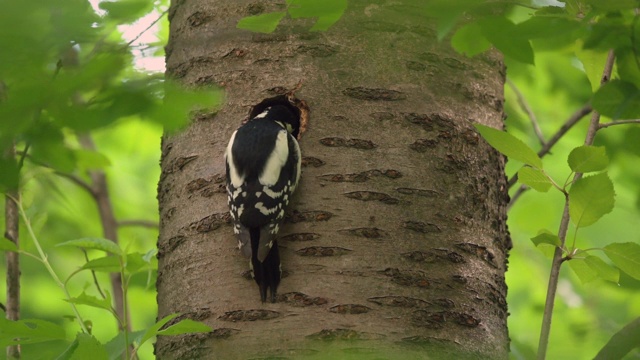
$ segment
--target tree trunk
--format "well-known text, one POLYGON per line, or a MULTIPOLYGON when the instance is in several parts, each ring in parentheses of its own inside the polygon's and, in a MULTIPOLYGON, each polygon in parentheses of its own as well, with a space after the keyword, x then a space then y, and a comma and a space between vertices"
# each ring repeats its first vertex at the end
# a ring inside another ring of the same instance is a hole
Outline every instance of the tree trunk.
POLYGON ((492 53, 471 59, 456 54, 445 41, 437 42, 432 19, 401 5, 370 5, 351 0, 343 18, 326 32, 308 32, 312 20, 284 20, 275 33, 266 35, 235 29, 238 19, 252 14, 282 10, 284 6, 268 2, 191 0, 173 2, 169 15, 171 24, 167 58, 167 74, 189 85, 215 85, 224 87, 227 99, 217 113, 200 114, 184 132, 163 138, 159 192, 160 216, 158 292, 159 318, 176 312, 214 327, 213 333, 160 338, 155 346, 158 359, 335 358, 477 358, 506 359, 508 352, 506 289, 504 278, 510 241, 506 226, 507 196, 502 158, 483 141, 471 125, 476 122, 502 129, 504 67, 499 55, 492 53), (303 175, 279 238, 284 275, 276 304, 261 304, 257 286, 248 276, 248 262, 237 250, 226 202, 223 154, 229 138, 253 105, 301 82, 303 86, 295 95, 307 101, 312 112, 309 128, 300 141, 303 157, 303 175))

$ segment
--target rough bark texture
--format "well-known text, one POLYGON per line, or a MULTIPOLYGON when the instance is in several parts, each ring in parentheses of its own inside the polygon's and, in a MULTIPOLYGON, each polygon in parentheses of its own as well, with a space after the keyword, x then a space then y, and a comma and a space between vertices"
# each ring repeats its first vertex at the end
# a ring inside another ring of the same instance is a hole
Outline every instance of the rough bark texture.
POLYGON ((504 71, 500 56, 493 54, 470 59, 457 55, 446 42, 438 43, 428 18, 394 2, 364 5, 352 0, 343 18, 327 32, 309 33, 309 21, 287 19, 273 35, 256 34, 234 28, 243 16, 284 9, 270 2, 175 0, 170 11, 171 28, 167 56, 167 74, 189 85, 224 86, 227 100, 217 113, 199 115, 185 132, 163 138, 162 173, 158 191, 160 215, 158 294, 159 318, 176 311, 214 327, 213 333, 159 338, 155 351, 159 359, 188 358, 244 359, 249 358, 452 358, 507 358, 508 346, 505 272, 509 245, 505 211, 507 199, 502 158, 480 138, 471 123, 478 122, 501 129, 504 71), (257 285, 247 276, 248 262, 237 250, 226 205, 223 153, 230 135, 239 126, 252 105, 303 80, 303 86, 296 96, 307 101, 311 109, 310 127, 300 142, 304 161, 302 180, 279 238, 284 274, 277 304, 260 304, 257 285))

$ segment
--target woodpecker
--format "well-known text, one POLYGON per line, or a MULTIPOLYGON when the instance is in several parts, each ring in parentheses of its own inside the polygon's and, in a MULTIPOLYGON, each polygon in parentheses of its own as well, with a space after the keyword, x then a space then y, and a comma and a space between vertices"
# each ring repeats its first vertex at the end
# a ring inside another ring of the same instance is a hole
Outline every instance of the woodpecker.
POLYGON ((285 210, 299 182, 301 170, 301 153, 297 139, 300 129, 300 110, 283 95, 266 100, 254 107, 247 122, 233 133, 225 152, 227 194, 230 211, 233 221, 233 229, 238 238, 238 246, 244 256, 250 259, 250 267, 254 278, 259 287, 260 295, 263 304, 267 299, 268 288, 271 302, 275 302, 281 277, 281 266, 276 236, 285 214, 285 210))

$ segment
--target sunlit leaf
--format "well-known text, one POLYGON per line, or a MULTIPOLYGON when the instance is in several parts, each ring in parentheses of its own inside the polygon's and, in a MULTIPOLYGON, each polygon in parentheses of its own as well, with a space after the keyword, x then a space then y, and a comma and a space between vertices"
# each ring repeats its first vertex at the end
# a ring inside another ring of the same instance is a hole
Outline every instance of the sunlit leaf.
POLYGON ((533 243, 537 246, 541 244, 546 244, 551 245, 555 247, 560 247, 561 245, 561 239, 556 235, 551 233, 546 230, 542 230, 544 231, 532 238, 531 239, 533 243))
POLYGON ((598 277, 603 279, 617 284, 619 281, 619 277, 620 275, 618 270, 605 262, 600 258, 596 256, 587 256, 585 259, 586 264, 598 274, 598 277))
POLYGON ((587 49, 576 49, 576 55, 583 65, 585 73, 587 76, 591 85, 592 91, 595 93, 600 87, 602 72, 607 59, 607 52, 587 49))
POLYGON ((552 183, 548 177, 539 169, 528 167, 522 167, 518 172, 518 181, 523 184, 528 186, 539 192, 546 192, 552 187, 552 183))
POLYGON ((122 251, 118 245, 114 242, 108 239, 100 238, 87 237, 82 239, 71 240, 64 242, 58 244, 57 246, 71 246, 83 248, 88 249, 92 249, 101 250, 112 254, 121 255, 122 251))
POLYGON ((153 337, 156 336, 161 328, 170 321, 178 316, 180 314, 175 313, 166 316, 154 324, 154 325, 147 329, 143 336, 140 339, 139 344, 141 345, 153 337))
POLYGON ((176 335, 188 333, 199 333, 208 332, 212 331, 212 328, 206 325, 201 322, 188 319, 184 319, 177 323, 166 328, 162 330, 158 331, 157 335, 176 335))
POLYGON ((585 173, 605 170, 609 164, 609 160, 606 154, 605 147, 589 146, 585 145, 573 149, 568 157, 568 163, 570 167, 574 172, 585 173))
POLYGON ((112 309, 111 298, 110 294, 106 291, 106 298, 104 299, 89 295, 84 292, 77 297, 72 298, 65 300, 71 303, 78 305, 84 305, 92 307, 106 310, 111 311, 112 309))
POLYGON ((77 166, 82 169, 88 170, 97 169, 103 169, 111 165, 110 161, 105 155, 100 153, 96 151, 87 150, 83 149, 78 149, 73 151, 77 161, 77 166))
POLYGON ((121 267, 120 258, 116 256, 106 256, 99 258, 93 259, 84 264, 81 268, 83 270, 91 270, 99 272, 121 272, 121 267))
POLYGON ((541 169, 542 167, 542 162, 539 156, 529 147, 520 140, 504 131, 497 130, 493 128, 479 124, 474 124, 475 128, 479 131, 482 136, 491 146, 511 159, 520 161, 533 167, 541 169))
POLYGON ((347 0, 325 0, 321 1, 313 0, 288 0, 289 5, 288 12, 292 18, 317 18, 316 22, 310 30, 313 31, 325 31, 341 18, 347 7, 347 0))
POLYGON ((487 50, 491 47, 491 43, 483 36, 480 27, 477 23, 473 22, 464 26, 457 30, 451 40, 451 43, 454 49, 458 52, 466 55, 470 57, 481 53, 487 50))
POLYGON ((256 32, 265 33, 272 33, 276 29, 282 18, 287 14, 284 12, 272 12, 258 15, 250 16, 245 17, 239 20, 237 24, 237 28, 256 32))
POLYGON ((573 270, 583 284, 590 282, 598 278, 598 273, 588 265, 585 259, 579 258, 575 258, 568 261, 569 267, 573 270))
POLYGON ((121 0, 117 1, 101 1, 99 4, 100 8, 107 11, 109 17, 119 23, 130 23, 137 20, 152 9, 153 3, 145 0, 121 0))
POLYGON ((605 171, 604 173, 582 178, 574 183, 569 191, 569 211, 572 222, 578 227, 585 227, 594 223, 606 214, 613 210, 615 199, 615 194, 613 184, 605 171))
POLYGON ((128 334, 128 343, 125 342, 124 332, 119 332, 117 335, 104 345, 105 348, 108 354, 108 360, 117 360, 122 359, 126 347, 134 343, 134 342, 140 344, 140 338, 144 335, 145 331, 141 330, 139 331, 135 331, 128 334))
POLYGON ((640 244, 631 242, 625 243, 611 243, 604 247, 604 252, 615 265, 623 271, 632 277, 640 280, 640 244))

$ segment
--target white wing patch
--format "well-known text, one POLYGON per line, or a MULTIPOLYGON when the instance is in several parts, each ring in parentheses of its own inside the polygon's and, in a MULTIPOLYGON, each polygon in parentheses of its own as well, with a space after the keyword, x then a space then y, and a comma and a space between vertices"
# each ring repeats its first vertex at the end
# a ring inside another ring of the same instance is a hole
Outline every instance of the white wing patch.
MULTIPOLYGON (((289 155, 288 142, 288 134, 286 130, 283 130, 278 132, 278 133, 274 149, 267 160, 265 167, 259 177, 260 184, 268 186, 272 186, 276 184, 280 176, 281 170, 285 164, 289 155)), ((231 176, 233 184, 233 173, 231 176)))
MULTIPOLYGON (((234 188, 239 188, 244 182, 244 174, 239 174, 236 169, 233 162, 232 147, 237 133, 237 129, 232 135, 228 145, 226 149, 225 156, 226 160, 229 165, 229 175, 231 183, 234 188)), ((234 194, 234 198, 238 195, 234 194)))

